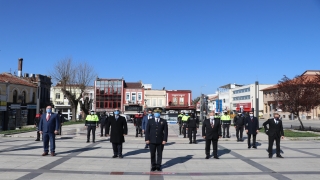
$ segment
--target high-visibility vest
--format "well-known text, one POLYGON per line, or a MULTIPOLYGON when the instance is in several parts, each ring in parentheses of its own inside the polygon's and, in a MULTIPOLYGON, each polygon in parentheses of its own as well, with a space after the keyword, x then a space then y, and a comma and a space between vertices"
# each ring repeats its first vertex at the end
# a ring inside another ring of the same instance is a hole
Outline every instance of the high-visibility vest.
POLYGON ((190 116, 183 115, 185 116, 182 117, 182 121, 186 122, 190 116))
POLYGON ((229 121, 230 120, 230 116, 228 115, 224 115, 222 116, 221 117, 221 121, 229 121))
POLYGON ((99 119, 97 115, 87 115, 86 120, 87 121, 99 121, 99 119))
POLYGON ((222 118, 218 115, 215 115, 214 118, 222 118))

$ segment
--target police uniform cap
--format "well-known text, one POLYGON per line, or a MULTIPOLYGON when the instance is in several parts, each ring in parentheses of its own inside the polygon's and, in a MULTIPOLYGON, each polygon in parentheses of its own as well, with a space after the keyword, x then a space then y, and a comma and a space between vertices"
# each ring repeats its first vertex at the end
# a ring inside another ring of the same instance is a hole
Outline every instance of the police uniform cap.
POLYGON ((156 107, 158 108, 154 108, 153 111, 154 112, 162 113, 160 112, 162 112, 162 108, 156 107))

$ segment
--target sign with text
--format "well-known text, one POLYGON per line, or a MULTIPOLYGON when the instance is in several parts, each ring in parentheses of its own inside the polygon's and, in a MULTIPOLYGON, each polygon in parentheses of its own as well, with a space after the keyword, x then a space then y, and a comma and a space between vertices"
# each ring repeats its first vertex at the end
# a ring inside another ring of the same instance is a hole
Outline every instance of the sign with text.
POLYGON ((125 106, 125 111, 142 111, 142 106, 125 106))
POLYGON ((19 104, 11 104, 10 107, 12 109, 21 109, 21 105, 19 104))

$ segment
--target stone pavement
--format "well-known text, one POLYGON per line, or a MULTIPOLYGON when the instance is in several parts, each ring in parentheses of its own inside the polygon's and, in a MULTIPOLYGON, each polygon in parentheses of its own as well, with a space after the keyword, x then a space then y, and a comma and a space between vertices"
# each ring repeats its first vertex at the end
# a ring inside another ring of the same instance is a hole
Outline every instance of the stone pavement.
POLYGON ((112 144, 104 137, 97 137, 96 143, 85 143, 86 139, 86 134, 83 130, 83 125, 75 125, 64 128, 64 132, 71 129, 79 129, 71 131, 66 135, 58 136, 56 142, 56 150, 57 156, 53 157, 49 156, 43 157, 40 155, 43 153, 42 142, 35 142, 32 133, 25 133, 11 137, 0 137, 0 179, 88 179, 92 180, 97 179, 124 179, 136 180, 153 179, 157 180, 166 179, 181 179, 185 180, 194 179, 268 179, 319 179, 320 171, 320 141, 311 140, 307 141, 295 141, 285 140, 281 142, 281 148, 284 159, 280 159, 275 157, 269 160, 267 150, 267 136, 261 132, 258 136, 258 149, 248 149, 246 142, 235 142, 235 129, 231 128, 232 137, 229 139, 222 139, 219 143, 219 148, 218 152, 220 159, 205 159, 204 146, 204 141, 200 138, 201 130, 198 133, 198 144, 188 144, 189 140, 178 136, 178 125, 169 125, 169 143, 165 146, 163 154, 163 172, 150 173, 150 156, 149 151, 144 149, 144 138, 134 136, 135 132, 134 126, 129 122, 129 134, 126 138, 123 151, 124 159, 113 159, 112 144))

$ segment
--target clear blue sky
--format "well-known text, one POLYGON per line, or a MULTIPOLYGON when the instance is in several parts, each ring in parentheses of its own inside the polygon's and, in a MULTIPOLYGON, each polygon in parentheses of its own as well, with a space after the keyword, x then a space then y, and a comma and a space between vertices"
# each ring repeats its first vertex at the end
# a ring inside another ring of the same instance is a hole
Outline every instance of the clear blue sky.
POLYGON ((141 80, 145 83, 151 83, 156 90, 166 86, 166 89, 189 89, 193 91, 193 98, 200 94, 201 86, 206 85, 202 90, 203 93, 213 93, 218 87, 229 83, 250 84, 257 80, 262 84, 274 84, 285 75, 293 77, 309 69, 320 69, 320 0, 314 0, 187 0, 161 0, 156 1, 142 0, 62 0, 49 1, 29 0, 0 0, 0 72, 5 72, 17 70, 18 58, 24 58, 23 73, 48 74, 53 64, 58 60, 68 57, 72 57, 74 61, 86 61, 92 63, 100 78, 119 78, 123 76, 126 81, 137 81, 141 80))

